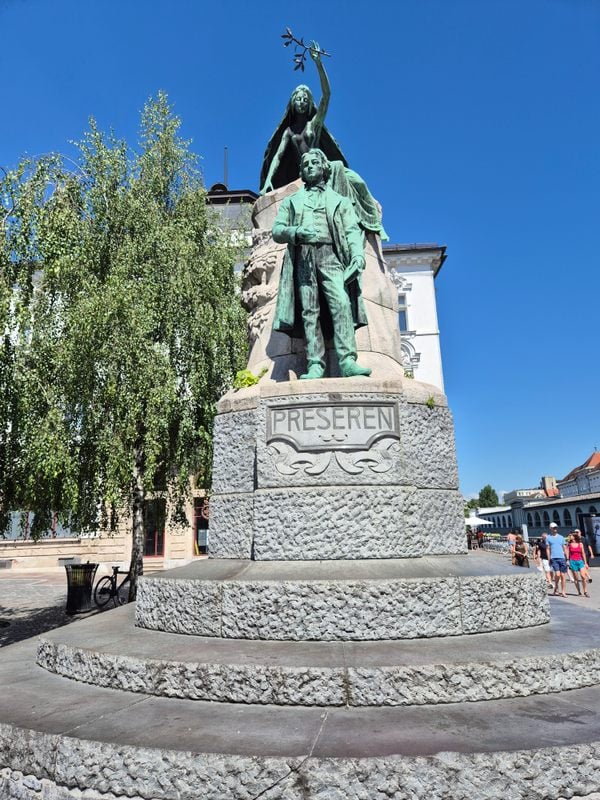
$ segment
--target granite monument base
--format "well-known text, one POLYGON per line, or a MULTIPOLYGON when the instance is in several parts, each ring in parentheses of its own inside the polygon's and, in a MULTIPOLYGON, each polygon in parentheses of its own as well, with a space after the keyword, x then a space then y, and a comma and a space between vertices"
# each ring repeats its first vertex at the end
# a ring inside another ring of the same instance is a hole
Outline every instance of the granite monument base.
POLYGON ((445 396, 433 387, 414 381, 387 381, 359 378, 259 383, 253 387, 226 395, 220 402, 215 423, 213 485, 210 526, 210 557, 257 560, 390 559, 466 552, 462 496, 459 492, 452 421, 445 396))
MULTIPOLYGON (((600 658, 590 643, 599 637, 599 615, 555 599, 552 622, 532 629, 400 642, 272 642, 199 637, 133 627, 133 609, 127 606, 46 634, 38 646, 31 640, 0 650, 0 797, 10 800, 192 800, 321 800, 508 800, 554 800, 591 798, 600 786, 600 658)), ((492 556, 470 553, 466 558, 483 567, 492 556)), ((191 580, 165 573, 160 580, 191 580)), ((142 584, 154 584, 155 577, 142 579, 142 584)))

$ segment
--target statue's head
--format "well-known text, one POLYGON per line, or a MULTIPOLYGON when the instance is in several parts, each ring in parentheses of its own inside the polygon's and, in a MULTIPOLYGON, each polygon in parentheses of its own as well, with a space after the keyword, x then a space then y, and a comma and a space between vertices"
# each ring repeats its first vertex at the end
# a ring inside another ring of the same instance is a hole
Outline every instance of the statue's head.
POLYGON ((307 85, 300 85, 293 91, 288 104, 288 115, 292 116, 296 114, 306 114, 310 119, 316 114, 316 105, 311 91, 307 85))
POLYGON ((300 164, 300 170, 303 181, 310 186, 328 180, 331 174, 331 165, 324 152, 320 149, 316 148, 312 148, 302 156, 300 164))

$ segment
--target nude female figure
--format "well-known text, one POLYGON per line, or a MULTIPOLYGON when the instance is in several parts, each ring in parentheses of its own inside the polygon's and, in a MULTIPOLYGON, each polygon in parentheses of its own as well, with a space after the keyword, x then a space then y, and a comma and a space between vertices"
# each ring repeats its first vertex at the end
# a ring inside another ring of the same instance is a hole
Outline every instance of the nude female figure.
POLYGON ((318 107, 308 86, 300 85, 293 91, 284 115, 268 144, 264 157, 260 181, 260 193, 264 194, 286 185, 300 177, 300 158, 311 149, 318 148, 324 152, 331 165, 330 184, 334 190, 351 200, 363 231, 374 231, 383 239, 387 239, 382 223, 379 209, 361 176, 349 168, 339 146, 326 127, 325 120, 331 94, 329 81, 321 60, 318 44, 313 42, 309 53, 317 68, 321 86, 322 96, 318 107))

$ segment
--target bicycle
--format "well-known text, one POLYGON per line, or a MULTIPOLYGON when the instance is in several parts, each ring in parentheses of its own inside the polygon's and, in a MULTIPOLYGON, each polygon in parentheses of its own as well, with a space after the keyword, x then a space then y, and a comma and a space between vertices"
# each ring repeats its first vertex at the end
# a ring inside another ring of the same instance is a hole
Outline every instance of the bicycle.
POLYGON ((119 566, 112 566, 112 576, 105 576, 99 579, 94 589, 94 602, 99 609, 105 608, 112 599, 115 608, 128 602, 129 594, 130 573, 127 571, 119 570, 119 566), (124 579, 118 584, 118 575, 125 575, 124 579))

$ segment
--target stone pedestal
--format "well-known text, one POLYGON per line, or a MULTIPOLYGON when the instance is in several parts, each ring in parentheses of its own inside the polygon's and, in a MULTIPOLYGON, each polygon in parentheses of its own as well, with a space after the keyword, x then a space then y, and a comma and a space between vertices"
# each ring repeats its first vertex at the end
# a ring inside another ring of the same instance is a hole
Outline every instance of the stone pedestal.
POLYGON ((222 399, 215 423, 215 453, 211 502, 210 557, 267 560, 356 559, 383 559, 466 552, 463 504, 458 488, 452 420, 444 396, 432 387, 412 381, 384 381, 366 378, 261 383, 222 399))

